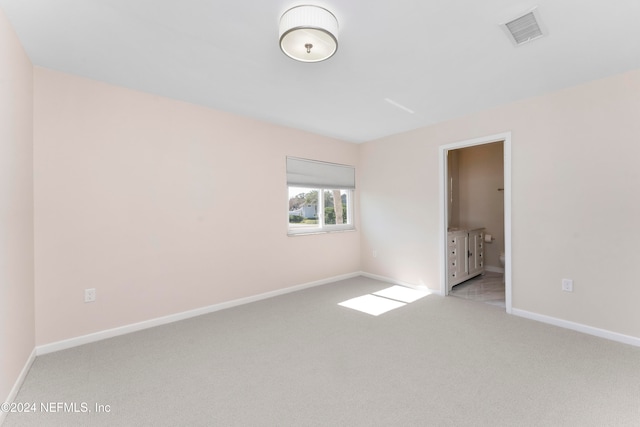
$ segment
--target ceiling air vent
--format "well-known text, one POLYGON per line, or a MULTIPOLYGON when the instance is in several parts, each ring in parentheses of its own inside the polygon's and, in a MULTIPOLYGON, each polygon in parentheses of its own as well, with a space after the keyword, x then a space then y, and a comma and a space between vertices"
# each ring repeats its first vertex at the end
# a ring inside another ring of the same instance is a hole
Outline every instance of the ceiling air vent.
POLYGON ((517 46, 524 44, 544 36, 546 32, 542 26, 537 8, 535 8, 530 11, 522 15, 503 24, 502 26, 508 35, 513 44, 517 46))

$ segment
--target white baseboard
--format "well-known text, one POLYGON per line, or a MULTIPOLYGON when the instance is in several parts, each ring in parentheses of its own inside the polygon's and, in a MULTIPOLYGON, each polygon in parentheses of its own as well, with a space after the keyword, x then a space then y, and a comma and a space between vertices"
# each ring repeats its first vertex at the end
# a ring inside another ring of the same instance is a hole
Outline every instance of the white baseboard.
POLYGON ((485 271, 499 273, 503 273, 505 272, 504 268, 492 266, 486 266, 484 267, 485 271))
POLYGON ((162 325, 179 321, 233 307, 293 292, 359 276, 361 272, 351 273, 293 286, 252 296, 220 303, 200 308, 153 319, 85 335, 43 345, 36 347, 35 351, 38 356, 110 338, 162 325))
POLYGON ((587 334, 638 347, 640 347, 640 338, 626 335, 594 327, 544 315, 513 308, 511 314, 521 317, 530 319, 576 331, 587 334))
MULTIPOLYGON (((626 335, 577 323, 519 309, 513 308, 510 314, 564 328, 626 344, 638 347, 640 347, 640 338, 626 335)), ((390 283, 417 289, 424 289, 424 287, 404 282, 390 278, 365 272, 360 272, 362 276, 390 283)), ((433 294, 442 295, 439 290, 429 289, 433 294)))
POLYGON ((431 289, 424 286, 413 284, 406 282, 401 281, 387 277, 361 271, 359 275, 373 279, 393 284, 407 287, 419 290, 423 290, 427 289, 433 294, 442 295, 439 289, 437 290, 431 289))
MULTIPOLYGON (((36 352, 35 348, 34 348, 28 358, 14 385, 6 399, 2 402, 13 403, 33 363, 36 357, 36 352)), ((0 411, 0 425, 2 425, 7 413, 3 411, 0 411)))
MULTIPOLYGON (((370 273, 360 271, 324 279, 234 300, 136 323, 73 338, 39 346, 34 349, 9 397, 13 399, 36 356, 42 355, 110 338, 190 318, 245 304, 301 290, 355 277, 362 276, 393 284, 424 290, 426 287, 370 273)), ((522 317, 600 337, 640 347, 640 338, 621 334, 527 311, 513 308, 512 314, 522 317)), ((440 290, 429 289, 433 294, 442 295, 440 290)), ((2 419, 2 413, 0 413, 0 422, 2 419)))

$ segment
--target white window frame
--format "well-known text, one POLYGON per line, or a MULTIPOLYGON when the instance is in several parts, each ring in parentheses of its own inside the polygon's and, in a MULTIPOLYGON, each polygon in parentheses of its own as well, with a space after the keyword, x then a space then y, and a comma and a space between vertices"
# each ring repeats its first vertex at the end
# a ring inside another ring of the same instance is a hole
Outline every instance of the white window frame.
POLYGON ((301 187, 292 185, 287 187, 287 195, 290 188, 304 188, 318 191, 318 224, 314 226, 296 228, 291 226, 289 219, 289 213, 287 210, 287 219, 288 235, 299 235, 325 233, 355 230, 354 218, 353 214, 354 210, 353 204, 354 196, 354 189, 346 189, 311 187, 301 187), (347 199, 347 224, 325 224, 324 205, 324 191, 331 191, 334 190, 346 191, 347 199))
POLYGON ((353 166, 287 156, 286 160, 287 188, 288 194, 290 188, 298 188, 318 191, 318 203, 317 210, 318 224, 314 225, 293 227, 289 220, 289 213, 287 209, 287 223, 288 235, 314 234, 341 231, 355 230, 354 215, 355 167, 353 166), (325 224, 324 192, 334 190, 347 191, 347 224, 325 224))

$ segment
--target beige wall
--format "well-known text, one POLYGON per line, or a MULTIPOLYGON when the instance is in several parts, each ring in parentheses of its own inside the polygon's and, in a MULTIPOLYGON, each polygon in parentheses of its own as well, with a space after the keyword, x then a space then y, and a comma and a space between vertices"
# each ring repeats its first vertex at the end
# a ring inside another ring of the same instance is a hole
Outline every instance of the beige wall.
POLYGON ((439 243, 439 146, 508 131, 512 132, 512 185, 513 307, 524 310, 640 338, 640 311, 636 308, 640 295, 636 267, 640 262, 636 229, 640 211, 636 196, 640 179, 638 136, 640 132, 640 69, 588 84, 478 113, 470 116, 367 143, 361 146, 362 263, 365 271, 416 284, 422 282, 434 289, 439 289, 440 248, 439 243), (574 293, 561 292, 561 278, 574 278, 574 293), (379 257, 373 258, 370 251, 378 248, 379 257))
POLYGON ((0 296, 0 401, 7 397, 34 348, 34 298, 33 265, 33 182, 32 156, 33 68, 3 12, 0 9, 0 296))
POLYGON ((289 155, 358 166, 358 146, 241 117, 35 67, 35 114, 34 118, 36 322, 36 340, 39 345, 326 278, 360 271, 360 233, 356 232, 287 237, 287 200, 285 157, 289 155), (83 301, 84 288, 97 288, 97 301, 86 305, 83 301))
POLYGON ((459 190, 458 194, 459 204, 459 227, 470 229, 484 227, 487 233, 491 234, 494 239, 491 243, 485 244, 485 266, 490 267, 501 268, 499 257, 504 248, 504 192, 497 189, 504 188, 503 143, 496 143, 486 144, 455 150, 458 154, 459 182, 459 190))

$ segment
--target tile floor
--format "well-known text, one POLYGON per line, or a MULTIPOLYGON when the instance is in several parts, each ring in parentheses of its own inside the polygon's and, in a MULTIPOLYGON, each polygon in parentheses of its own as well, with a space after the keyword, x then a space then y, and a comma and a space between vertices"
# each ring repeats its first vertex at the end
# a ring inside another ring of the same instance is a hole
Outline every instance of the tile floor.
POLYGON ((479 301, 505 308, 505 286, 502 273, 486 272, 484 274, 454 286, 450 293, 450 295, 471 300, 479 301))

